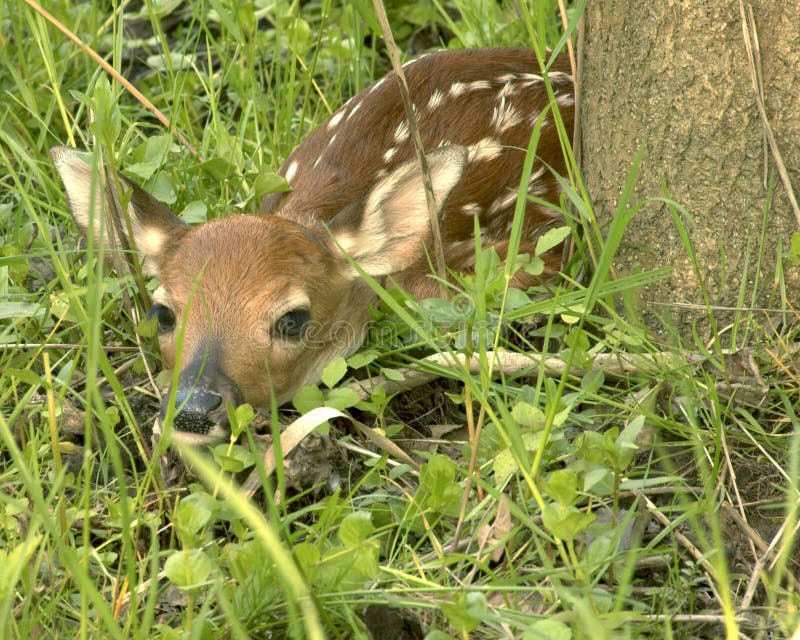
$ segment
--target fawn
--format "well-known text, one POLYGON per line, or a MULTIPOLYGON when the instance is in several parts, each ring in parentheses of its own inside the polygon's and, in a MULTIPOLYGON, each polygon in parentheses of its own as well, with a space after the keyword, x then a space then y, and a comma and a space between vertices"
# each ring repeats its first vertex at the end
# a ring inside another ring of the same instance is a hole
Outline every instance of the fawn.
MULTIPOLYGON (((161 355, 168 366, 178 368, 173 435, 199 444, 228 436, 226 403, 247 403, 264 408, 289 400, 301 386, 318 382, 324 367, 335 357, 351 355, 364 341, 373 294, 344 253, 372 277, 388 276, 418 299, 438 295, 440 285, 431 278, 427 248, 431 233, 426 197, 396 79, 392 72, 346 102, 293 151, 278 170, 293 190, 264 197, 258 214, 226 216, 192 227, 139 187, 121 177, 122 186, 131 193, 127 208, 132 236, 121 239, 143 257, 145 272, 158 278, 151 312, 157 320, 161 355)), ((525 153, 538 118, 544 116, 528 193, 548 202, 558 202, 561 192, 556 175, 566 169, 541 70, 532 51, 520 47, 447 51, 424 54, 404 66, 435 195, 445 260, 450 271, 467 272, 474 267, 474 224, 477 216, 483 247, 494 246, 502 258, 507 246, 525 153)), ((84 154, 68 147, 55 147, 50 154, 65 187, 70 211, 79 229, 112 248, 119 245, 99 228, 100 216, 89 211, 94 203, 100 212, 111 190, 103 193, 84 154)), ((550 208, 529 200, 526 207, 520 251, 532 253, 539 235, 564 221, 550 208)), ((547 72, 567 133, 572 131, 574 104, 573 80, 563 59, 558 59, 547 72)), ((546 274, 536 279, 520 270, 512 284, 524 288, 556 273, 562 264, 560 248, 545 254, 546 274)))

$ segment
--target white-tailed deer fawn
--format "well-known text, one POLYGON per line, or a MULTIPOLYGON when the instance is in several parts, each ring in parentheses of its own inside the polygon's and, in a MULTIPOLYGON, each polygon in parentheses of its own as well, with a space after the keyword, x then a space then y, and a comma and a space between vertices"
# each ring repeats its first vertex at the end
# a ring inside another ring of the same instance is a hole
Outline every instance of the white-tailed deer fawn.
MULTIPOLYGON (((429 275, 430 220, 423 185, 395 76, 391 73, 348 101, 293 151, 278 171, 292 187, 292 192, 264 197, 259 215, 231 215, 191 227, 140 188, 123 180, 131 195, 127 211, 133 238, 126 241, 143 256, 146 270, 160 281, 153 295, 161 352, 167 365, 179 368, 174 431, 188 441, 204 442, 228 435, 225 403, 249 403, 260 408, 287 401, 303 385, 318 382, 323 368, 336 356, 352 354, 364 340, 372 293, 342 253, 348 254, 368 275, 389 276, 418 299, 438 294, 439 286, 429 275)), ((482 243, 505 255, 525 154, 536 121, 545 113, 528 193, 548 202, 557 202, 561 191, 553 172, 563 172, 565 164, 542 73, 532 52, 525 49, 486 49, 428 53, 404 65, 437 202, 445 259, 450 270, 467 272, 474 266, 474 220, 478 218, 482 243)), ((111 246, 98 231, 100 216, 89 215, 93 203, 99 209, 111 194, 91 193, 93 166, 75 149, 56 147, 51 155, 65 186, 70 210, 80 230, 111 246)), ((527 202, 520 252, 532 253, 539 235, 563 222, 550 208, 527 202)), ((573 125, 573 81, 562 61, 549 70, 549 81, 568 133, 573 125)), ((547 278, 561 268, 560 248, 545 256, 547 278)), ((520 271, 513 284, 524 288, 538 280, 520 271)))

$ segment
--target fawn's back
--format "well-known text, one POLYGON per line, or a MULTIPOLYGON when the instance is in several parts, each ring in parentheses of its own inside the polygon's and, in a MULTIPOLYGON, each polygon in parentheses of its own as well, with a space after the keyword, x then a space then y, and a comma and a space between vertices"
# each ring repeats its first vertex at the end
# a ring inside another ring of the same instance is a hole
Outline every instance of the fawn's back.
MULTIPOLYGON (((482 245, 495 247, 503 256, 511 229, 524 157, 535 123, 548 108, 548 96, 534 53, 528 49, 501 48, 497 49, 470 49, 425 54, 404 65, 424 149, 430 150, 456 144, 468 149, 462 178, 442 206, 439 220, 447 266, 460 273, 474 267, 474 217, 479 217, 482 245)), ((278 171, 292 185, 293 192, 266 196, 260 210, 308 224, 331 220, 353 200, 353 194, 366 194, 375 183, 415 156, 397 81, 391 73, 348 101, 294 150, 278 171)), ((555 203, 561 192, 554 174, 565 172, 561 145, 551 117, 544 120, 537 149, 538 162, 532 172, 528 194, 555 203)), ((572 77, 568 71, 568 59, 559 58, 548 75, 567 131, 572 131, 574 98, 572 77)), ((417 298, 436 296, 440 289, 431 277, 428 258, 421 254, 411 266, 393 278, 417 298)), ((532 252, 540 234, 562 221, 553 211, 529 202, 526 211, 521 252, 532 252)), ((560 253, 546 255, 548 276, 560 268, 560 253)), ((520 272, 516 285, 524 288, 537 281, 520 272)))
MULTIPOLYGON (((180 370, 173 394, 177 409, 173 430, 187 440, 202 442, 227 435, 226 403, 261 406, 285 402, 303 385, 317 382, 324 367, 335 357, 352 353, 364 340, 372 294, 343 252, 372 277, 389 276, 420 299, 441 291, 429 274, 429 211, 396 80, 392 73, 348 101, 291 153, 279 171, 293 188, 289 193, 265 197, 259 215, 231 215, 191 227, 137 186, 123 179, 131 197, 127 209, 132 237, 123 230, 123 245, 135 245, 148 271, 159 279, 152 311, 158 322, 160 347, 166 364, 180 370)), ((429 53, 404 66, 416 114, 439 213, 445 260, 452 271, 469 272, 474 266, 474 225, 477 217, 483 245, 505 255, 527 146, 537 120, 543 123, 527 194, 547 202, 557 202, 561 191, 553 174, 564 172, 564 162, 543 79, 534 55, 527 49, 487 49, 429 53)), ((119 246, 113 234, 104 232, 91 208, 118 198, 112 189, 92 191, 94 164, 77 150, 58 146, 51 154, 65 185, 71 212, 81 230, 112 248, 119 246)), ((550 208, 529 200, 526 207, 520 251, 532 253, 539 235, 562 221, 550 208)), ((559 62, 548 72, 557 105, 569 133, 573 117, 572 78, 559 62)), ((545 255, 546 275, 536 278, 520 271, 513 284, 524 287, 555 273, 560 265, 560 249, 545 255)))

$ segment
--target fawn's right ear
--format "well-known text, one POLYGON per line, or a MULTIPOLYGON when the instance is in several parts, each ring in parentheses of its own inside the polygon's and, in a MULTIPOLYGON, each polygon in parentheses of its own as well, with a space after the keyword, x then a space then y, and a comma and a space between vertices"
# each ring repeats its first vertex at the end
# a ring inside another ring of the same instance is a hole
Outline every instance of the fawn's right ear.
MULTIPOLYGON (((121 185, 130 195, 126 211, 132 234, 128 234, 128 223, 123 219, 116 225, 108 213, 114 209, 108 203, 125 201, 115 193, 113 184, 105 184, 104 176, 96 170, 91 154, 73 148, 60 146, 52 149, 50 155, 64 185, 70 212, 81 233, 87 236, 91 235, 94 241, 112 252, 126 247, 137 250, 143 256, 145 273, 157 276, 158 266, 164 256, 189 227, 174 213, 137 185, 120 176, 121 185), (115 229, 119 230, 124 242, 118 238, 115 229)), ((115 264, 124 263, 124 259, 111 255, 115 264)))

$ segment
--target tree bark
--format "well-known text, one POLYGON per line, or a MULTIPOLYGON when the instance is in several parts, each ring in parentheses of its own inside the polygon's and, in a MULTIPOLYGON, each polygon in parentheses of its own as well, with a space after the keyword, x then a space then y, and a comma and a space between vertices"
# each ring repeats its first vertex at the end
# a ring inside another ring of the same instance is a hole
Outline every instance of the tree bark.
MULTIPOLYGON (((647 199, 647 205, 633 217, 614 265, 620 274, 673 264, 673 277, 641 291, 634 297, 649 328, 658 334, 673 329, 686 338, 696 331, 705 339, 715 327, 710 323, 702 286, 714 311, 717 332, 747 316, 747 309, 757 309, 759 321, 774 320, 785 302, 799 309, 800 269, 786 259, 792 233, 798 232, 798 223, 765 138, 750 71, 739 0, 605 0, 589 1, 586 11, 582 85, 582 150, 584 175, 601 224, 610 221, 640 146, 644 151, 632 203, 647 199), (685 206, 692 218, 682 217, 699 262, 696 269, 665 203, 651 199, 663 197, 665 185, 671 198, 685 206), (783 271, 785 282, 775 276, 783 271)), ((752 0, 752 10, 759 39, 765 110, 791 183, 800 191, 800 1, 752 0)))

